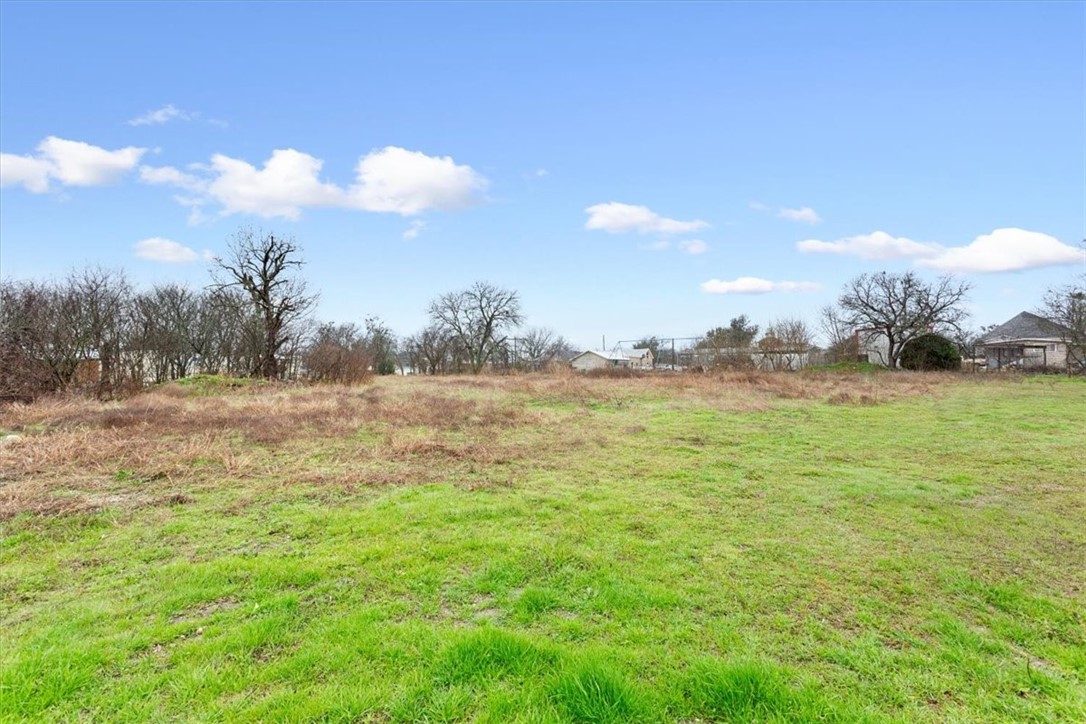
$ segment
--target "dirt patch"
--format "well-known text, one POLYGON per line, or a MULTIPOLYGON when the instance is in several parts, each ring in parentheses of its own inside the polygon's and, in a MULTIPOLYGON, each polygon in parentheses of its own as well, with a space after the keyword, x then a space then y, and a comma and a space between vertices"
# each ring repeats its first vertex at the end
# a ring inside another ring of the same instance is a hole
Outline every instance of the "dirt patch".
POLYGON ((177 613, 170 618, 170 623, 177 623, 200 620, 208 617, 217 612, 233 609, 240 605, 240 601, 233 597, 222 597, 217 599, 211 600, 177 613))

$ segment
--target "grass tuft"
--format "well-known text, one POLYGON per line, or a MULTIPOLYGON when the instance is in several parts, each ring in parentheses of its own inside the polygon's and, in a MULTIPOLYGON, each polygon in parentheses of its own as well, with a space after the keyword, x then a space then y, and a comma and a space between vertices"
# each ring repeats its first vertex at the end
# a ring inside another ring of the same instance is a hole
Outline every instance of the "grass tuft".
POLYGON ((552 664, 554 655, 537 646, 525 637, 494 628, 484 628, 463 636, 448 648, 438 666, 436 678, 443 683, 473 682, 506 677, 521 677, 537 673, 552 664))
POLYGON ((694 667, 688 683, 689 697, 699 715, 712 717, 717 720, 736 722, 781 721, 805 721, 816 702, 791 688, 786 673, 779 667, 769 662, 754 660, 728 662, 715 660, 704 660, 694 667))
POLYGON ((551 698, 568 719, 575 722, 594 723, 636 721, 641 708, 636 689, 610 666, 593 659, 587 659, 571 666, 559 674, 551 687, 551 698))

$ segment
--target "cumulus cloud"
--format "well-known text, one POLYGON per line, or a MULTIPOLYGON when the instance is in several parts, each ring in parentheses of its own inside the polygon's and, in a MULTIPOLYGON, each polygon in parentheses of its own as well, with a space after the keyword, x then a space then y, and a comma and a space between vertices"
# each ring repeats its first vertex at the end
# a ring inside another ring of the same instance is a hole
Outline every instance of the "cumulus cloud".
POLYGON ((778 211, 778 217, 793 221, 815 225, 822 221, 818 214, 810 207, 795 208, 797 209, 787 208, 783 208, 778 211))
POLYGON ((134 244, 135 255, 139 258, 162 263, 191 263, 207 257, 207 252, 202 256, 192 249, 172 240, 159 237, 153 237, 139 241, 134 244))
POLYGON ((813 292, 822 288, 819 284, 807 281, 774 281, 753 277, 741 277, 728 281, 716 279, 708 280, 700 285, 701 290, 706 293, 715 294, 741 294, 750 295, 765 294, 773 292, 813 292))
POLYGON ((457 210, 478 202, 487 181, 469 166, 456 164, 451 157, 436 157, 396 147, 387 147, 362 156, 356 168, 356 183, 345 188, 321 178, 323 160, 294 149, 278 149, 258 168, 246 161, 219 154, 212 157, 210 165, 190 164, 187 172, 168 167, 141 167, 141 180, 150 184, 166 184, 186 190, 190 194, 176 199, 190 208, 217 203, 223 216, 235 213, 251 213, 259 216, 298 219, 306 208, 332 207, 412 216, 431 210, 457 210))
POLYGON ((895 237, 883 231, 876 231, 870 234, 848 237, 833 241, 824 241, 813 239, 798 242, 796 246, 799 251, 809 253, 826 253, 857 256, 869 260, 888 260, 931 256, 939 253, 940 247, 935 244, 918 242, 904 237, 895 237))
POLYGON ((988 234, 979 236, 966 246, 950 247, 934 243, 919 242, 903 237, 896 237, 881 231, 831 241, 805 240, 797 243, 797 249, 802 252, 853 255, 869 260, 913 259, 918 266, 946 272, 975 273, 987 273, 1017 271, 1048 266, 1081 263, 1085 253, 1044 233, 1015 228, 999 228, 988 234))
POLYGON ((687 233, 708 228, 709 224, 701 220, 683 221, 663 217, 646 207, 615 202, 592 205, 584 210, 589 216, 584 228, 591 230, 602 230, 612 233, 626 233, 630 232, 670 234, 687 233))
POLYGON ((988 234, 979 236, 967 246, 944 248, 937 255, 917 261, 919 266, 947 272, 971 272, 986 273, 1016 271, 1049 266, 1082 263, 1086 257, 1084 252, 1043 233, 1016 228, 999 228, 988 234))
POLYGON ((184 111, 170 104, 157 109, 149 111, 127 122, 130 126, 158 125, 164 124, 172 120, 191 120, 196 114, 184 111))
POLYGON ((215 177, 207 187, 207 194, 222 206, 222 215, 244 212, 266 217, 279 217, 295 220, 299 218, 303 207, 347 206, 345 192, 332 183, 323 182, 318 178, 324 161, 293 149, 274 150, 272 156, 258 169, 245 161, 218 154, 211 158, 211 169, 215 177))
POLYGON ((360 160, 357 169, 357 182, 348 192, 351 204, 367 211, 397 213, 406 217, 430 210, 458 210, 475 204, 487 184, 486 180, 469 166, 456 164, 451 157, 435 157, 398 147, 391 146, 368 153, 360 160))
POLYGON ((407 240, 412 240, 418 237, 420 233, 424 230, 427 225, 425 221, 419 220, 413 220, 408 227, 402 234, 402 239, 407 240))
POLYGON ((49 191, 53 181, 65 186, 95 186, 113 183, 135 167, 148 149, 133 147, 127 147, 111 151, 91 144, 49 136, 39 144, 35 155, 0 154, 0 186, 22 186, 33 193, 43 193, 49 191))
POLYGON ((0 153, 0 187, 21 186, 34 193, 44 193, 48 191, 52 168, 49 162, 40 158, 4 153, 0 153))
POLYGON ((709 250, 709 246, 705 241, 698 239, 680 241, 678 244, 679 249, 685 253, 691 255, 698 255, 706 252, 709 250))

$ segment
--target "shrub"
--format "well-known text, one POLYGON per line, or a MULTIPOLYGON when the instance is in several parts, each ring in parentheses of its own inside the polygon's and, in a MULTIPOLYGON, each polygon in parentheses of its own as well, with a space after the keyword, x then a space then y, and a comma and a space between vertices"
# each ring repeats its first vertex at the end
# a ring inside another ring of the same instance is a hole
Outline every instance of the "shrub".
POLYGON ((901 366, 905 369, 918 371, 929 370, 959 370, 961 365, 961 356, 956 346, 948 339, 936 334, 928 334, 913 339, 904 346, 900 358, 901 366))

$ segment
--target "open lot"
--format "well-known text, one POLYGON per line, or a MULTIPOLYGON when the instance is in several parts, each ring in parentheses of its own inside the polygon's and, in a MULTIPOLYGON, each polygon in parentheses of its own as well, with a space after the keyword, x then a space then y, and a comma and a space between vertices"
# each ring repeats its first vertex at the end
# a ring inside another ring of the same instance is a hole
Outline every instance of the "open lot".
POLYGON ((359 388, 290 387, 196 379, 111 404, 66 398, 0 409, 0 467, 1 718, 8 720, 637 721, 1086 721, 1086 381, 1081 379, 813 372, 800 374, 666 375, 627 379, 565 376, 385 378, 359 388))

